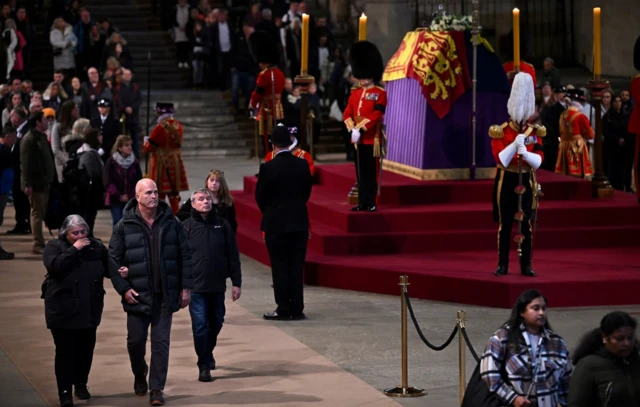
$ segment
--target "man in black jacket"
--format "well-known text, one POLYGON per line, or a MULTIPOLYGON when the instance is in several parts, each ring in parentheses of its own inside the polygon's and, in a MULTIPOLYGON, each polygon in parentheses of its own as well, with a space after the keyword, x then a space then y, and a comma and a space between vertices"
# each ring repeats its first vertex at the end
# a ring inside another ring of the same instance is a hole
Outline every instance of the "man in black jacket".
POLYGON ((106 163, 107 159, 111 156, 111 150, 117 138, 121 133, 119 122, 112 113, 112 101, 107 98, 101 98, 97 103, 99 112, 98 116, 91 119, 90 124, 92 128, 99 129, 102 137, 102 146, 103 152, 101 156, 102 160, 106 163))
POLYGON ((274 291, 277 308, 274 312, 263 314, 266 320, 297 320, 304 319, 303 282, 303 269, 307 247, 309 223, 306 204, 311 194, 312 178, 307 162, 292 155, 288 149, 292 141, 288 128, 284 126, 275 126, 271 136, 275 156, 271 161, 261 164, 255 194, 255 199, 262 213, 261 229, 265 234, 265 240, 271 263, 274 291))
POLYGON ((151 388, 150 399, 151 405, 164 405, 163 391, 167 377, 172 314, 189 305, 190 293, 193 283, 191 269, 191 254, 186 234, 182 225, 174 216, 167 203, 158 200, 158 188, 151 179, 141 179, 136 186, 136 196, 126 204, 123 217, 114 229, 109 246, 109 271, 114 288, 123 298, 123 306, 127 316, 127 344, 134 378, 134 390, 136 395, 143 396, 151 388), (152 354, 150 371, 145 361, 146 343, 149 325, 151 325, 151 350, 152 354), (145 379, 149 371, 149 386, 145 379))
POLYGON ((189 309, 191 317, 195 350, 198 357, 199 381, 208 382, 212 380, 210 370, 215 369, 215 360, 212 354, 217 342, 217 337, 223 325, 225 313, 225 303, 226 279, 230 278, 232 282, 232 300, 236 301, 241 296, 241 272, 239 254, 235 236, 228 222, 217 215, 213 209, 213 194, 206 188, 198 188, 191 194, 191 217, 183 222, 186 231, 192 255, 193 287, 189 309))
MULTIPOLYGON (((141 93, 137 84, 132 82, 133 75, 130 69, 122 69, 122 82, 116 85, 115 98, 115 102, 116 120, 118 121, 124 113, 126 120, 126 129, 132 140, 132 144, 134 155, 138 158, 140 157, 139 144, 139 111, 141 104, 141 93)), ((110 157, 110 151, 105 151, 105 156, 110 157)))
POLYGON ((16 128, 17 134, 17 139, 11 149, 10 157, 11 165, 14 172, 14 176, 12 192, 16 224, 14 228, 6 233, 10 234, 14 234, 18 235, 31 234, 30 219, 30 206, 28 198, 21 187, 20 148, 22 138, 28 133, 30 129, 25 111, 20 108, 14 108, 10 114, 10 120, 12 125, 16 128))

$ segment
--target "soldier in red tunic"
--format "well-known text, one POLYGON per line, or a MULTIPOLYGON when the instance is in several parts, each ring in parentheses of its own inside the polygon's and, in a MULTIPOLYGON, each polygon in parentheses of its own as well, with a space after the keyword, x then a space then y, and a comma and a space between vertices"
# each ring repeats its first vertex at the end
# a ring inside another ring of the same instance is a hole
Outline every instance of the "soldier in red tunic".
MULTIPOLYGON (((299 158, 306 160, 309 166, 312 177, 315 175, 315 171, 314 162, 310 154, 298 146, 298 139, 293 135, 297 133, 297 128, 293 127, 288 129, 292 135, 292 145, 288 148, 291 154, 299 158)), ((275 152, 272 151, 265 156, 265 162, 271 161, 275 156, 275 152)), ((283 124, 278 124, 278 126, 283 126, 283 124)))
POLYGON ((593 168, 589 153, 587 141, 594 138, 594 132, 587 117, 582 112, 583 107, 581 103, 587 101, 583 91, 576 89, 567 89, 567 97, 572 101, 570 105, 560 118, 560 143, 556 165, 555 172, 580 178, 584 178, 593 176, 593 168))
POLYGON ((520 221, 522 241, 521 246, 520 271, 523 276, 535 277, 535 272, 531 269, 532 237, 531 221, 533 212, 537 207, 538 186, 536 181, 535 172, 543 161, 543 149, 541 137, 546 136, 546 129, 542 126, 527 126, 527 121, 535 112, 535 98, 532 83, 532 77, 526 73, 519 73, 515 76, 508 104, 508 111, 510 115, 510 122, 492 126, 489 131, 492 150, 497 166, 493 198, 494 220, 499 223, 498 240, 498 266, 494 275, 502 276, 508 274, 509 255, 511 244, 511 234, 514 221, 520 221), (522 174, 524 190, 519 187, 519 156, 522 160, 522 174), (522 208, 518 207, 519 194, 522 194, 522 208))
MULTIPOLYGON (((519 72, 524 72, 529 74, 532 78, 533 82, 534 92, 536 87, 536 76, 535 67, 531 64, 522 59, 520 61, 519 71, 515 72, 515 65, 513 59, 513 31, 510 32, 507 38, 509 46, 505 49, 507 50, 506 54, 508 61, 502 65, 507 75, 511 84, 513 84, 514 77, 519 72)), ((524 32, 520 39, 520 49, 522 58, 528 58, 528 41, 527 34, 524 32)))
POLYGON ((149 159, 149 172, 145 177, 154 180, 158 187, 158 191, 162 200, 168 195, 170 205, 174 213, 178 211, 180 204, 180 197, 179 192, 189 190, 187 177, 180 151, 183 141, 183 129, 181 124, 173 117, 174 111, 173 103, 157 103, 155 110, 158 115, 157 124, 149 136, 145 138, 143 152, 152 154, 149 159))
POLYGON ((253 112, 257 109, 256 119, 259 121, 259 133, 262 137, 263 149, 265 156, 272 151, 271 145, 269 142, 269 137, 273 128, 278 122, 284 118, 284 112, 281 100, 282 93, 285 85, 285 76, 280 69, 276 66, 279 61, 279 53, 277 45, 270 34, 264 31, 256 31, 250 36, 249 40, 251 51, 260 67, 261 71, 256 80, 256 87, 251 96, 249 109, 253 112))
MULTIPOLYGON (((638 197, 638 201, 640 204, 640 162, 639 164, 640 156, 640 72, 632 81, 630 89, 631 95, 634 102, 633 108, 628 126, 628 132, 636 135, 635 155, 634 164, 634 173, 636 193, 638 197)), ((640 71, 640 37, 637 38, 634 50, 634 66, 636 70, 640 71)))
POLYGON ((347 129, 351 134, 351 140, 355 145, 356 175, 358 183, 358 205, 351 210, 356 211, 376 211, 376 197, 379 172, 380 158, 383 154, 384 146, 384 137, 382 133, 382 124, 387 102, 386 91, 375 84, 381 80, 384 69, 382 57, 377 47, 368 41, 358 41, 350 48, 350 57, 353 76, 360 81, 360 87, 353 89, 343 114, 343 119, 347 129))

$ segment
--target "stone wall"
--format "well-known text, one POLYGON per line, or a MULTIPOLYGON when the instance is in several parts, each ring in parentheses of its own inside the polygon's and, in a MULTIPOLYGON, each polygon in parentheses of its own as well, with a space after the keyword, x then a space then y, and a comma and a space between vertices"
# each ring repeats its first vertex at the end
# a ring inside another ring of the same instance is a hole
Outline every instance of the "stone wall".
MULTIPOLYGON (((575 10, 574 20, 575 36, 574 58, 580 65, 590 67, 592 63, 593 31, 593 22, 592 13, 593 7, 599 6, 603 7, 602 16, 602 69, 604 77, 627 77, 635 74, 632 62, 633 46, 637 37, 640 24, 640 12, 629 12, 636 9, 631 5, 638 0, 619 0, 602 4, 601 0, 574 0, 575 10)), ((368 39, 377 44, 385 60, 389 59, 395 52, 406 32, 415 28, 415 18, 412 0, 351 0, 358 8, 364 10, 368 17, 368 39)), ((490 16, 485 16, 485 19, 494 20, 486 22, 495 30, 495 38, 491 39, 497 51, 501 52, 497 39, 506 36, 511 28, 511 10, 517 1, 508 1, 495 3, 497 5, 490 16), (504 20, 509 24, 499 24, 504 20)), ((356 7, 351 8, 351 24, 357 24, 356 7)), ((571 30, 567 26, 567 33, 571 30)))

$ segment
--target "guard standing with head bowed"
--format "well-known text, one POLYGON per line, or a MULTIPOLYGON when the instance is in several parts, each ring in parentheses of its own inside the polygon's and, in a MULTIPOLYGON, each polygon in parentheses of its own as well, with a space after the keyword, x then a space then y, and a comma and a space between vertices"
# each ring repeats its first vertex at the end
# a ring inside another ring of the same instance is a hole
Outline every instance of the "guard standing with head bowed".
POLYGON ((386 91, 381 87, 375 84, 381 80, 384 69, 384 63, 379 50, 373 43, 366 41, 358 41, 350 48, 350 59, 353 76, 359 80, 360 87, 353 89, 349 98, 348 104, 343 113, 343 119, 347 129, 351 134, 351 140, 357 149, 355 154, 356 168, 356 175, 358 183, 358 205, 351 211, 376 211, 376 200, 380 170, 380 159, 384 156, 385 140, 382 127, 387 101, 386 91))
POLYGON ((161 201, 168 195, 171 208, 175 215, 180 207, 180 192, 189 190, 188 180, 181 154, 181 148, 183 141, 183 129, 181 123, 173 117, 174 113, 174 107, 172 103, 157 103, 155 109, 158 116, 157 124, 149 136, 145 140, 143 149, 145 153, 150 154, 149 163, 149 171, 145 177, 154 180, 158 188, 161 201))
POLYGON ((256 87, 251 96, 249 109, 252 113, 257 109, 256 117, 259 123, 259 133, 262 137, 263 149, 265 156, 272 151, 269 138, 273 129, 279 121, 284 118, 284 112, 281 100, 282 93, 285 85, 285 76, 280 69, 276 66, 279 61, 279 53, 277 44, 272 37, 270 33, 263 31, 255 31, 249 38, 250 49, 261 70, 256 80, 256 87))
POLYGON ((494 274, 499 276, 508 274, 509 255, 511 244, 511 233, 514 221, 519 222, 519 232, 516 236, 520 254, 520 270, 522 275, 532 277, 536 276, 531 267, 532 239, 532 216, 537 208, 538 185, 536 181, 535 172, 542 162, 544 156, 541 138, 546 135, 546 129, 542 126, 529 126, 526 121, 535 113, 535 99, 531 75, 519 72, 515 77, 508 102, 509 122, 492 126, 489 130, 493 155, 497 164, 493 198, 494 221, 499 222, 498 241, 498 267, 494 274))

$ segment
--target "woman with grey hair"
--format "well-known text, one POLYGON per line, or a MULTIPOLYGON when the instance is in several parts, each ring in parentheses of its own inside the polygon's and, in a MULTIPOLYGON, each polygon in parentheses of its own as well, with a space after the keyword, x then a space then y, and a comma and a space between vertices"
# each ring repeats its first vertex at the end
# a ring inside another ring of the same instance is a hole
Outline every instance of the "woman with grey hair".
POLYGON ((108 253, 106 248, 99 240, 89 237, 89 225, 80 215, 69 215, 63 222, 57 239, 49 241, 44 249, 43 260, 47 275, 42 286, 42 295, 45 305, 45 316, 47 327, 51 331, 55 345, 55 371, 61 407, 73 406, 72 386, 75 388, 75 395, 78 399, 85 400, 91 398, 87 385, 96 339, 96 330, 101 321, 105 292, 103 286, 103 279, 108 276, 107 258, 108 253))

